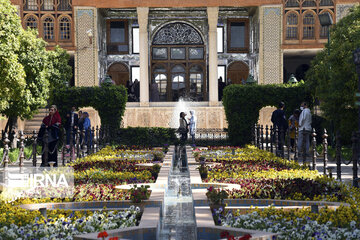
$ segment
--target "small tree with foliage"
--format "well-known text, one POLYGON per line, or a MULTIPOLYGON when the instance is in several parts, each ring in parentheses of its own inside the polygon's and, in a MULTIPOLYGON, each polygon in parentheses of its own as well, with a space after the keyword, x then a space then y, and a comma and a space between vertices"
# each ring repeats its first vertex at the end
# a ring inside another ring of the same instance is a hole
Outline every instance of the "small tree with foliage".
POLYGON ((316 56, 311 65, 311 67, 306 76, 309 83, 309 88, 321 101, 321 108, 326 118, 333 122, 335 129, 339 130, 344 139, 350 139, 351 131, 356 130, 357 116, 357 111, 355 105, 355 94, 357 87, 357 76, 353 59, 353 51, 360 46, 360 5, 352 9, 349 14, 342 19, 331 28, 331 37, 330 44, 327 44, 323 50, 316 56))
POLYGON ((1 75, 0 84, 0 112, 9 107, 9 101, 20 99, 23 95, 26 83, 25 80, 25 72, 23 67, 19 60, 18 52, 20 48, 20 41, 19 37, 22 33, 22 30, 19 18, 16 13, 17 11, 15 7, 7 0, 0 0, 0 77, 1 75))

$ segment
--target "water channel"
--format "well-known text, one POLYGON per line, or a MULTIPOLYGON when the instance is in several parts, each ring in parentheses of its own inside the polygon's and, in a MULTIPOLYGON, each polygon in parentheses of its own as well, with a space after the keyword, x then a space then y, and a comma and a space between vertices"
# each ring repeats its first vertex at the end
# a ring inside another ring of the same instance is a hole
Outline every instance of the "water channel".
POLYGON ((162 212, 162 216, 160 220, 160 226, 157 239, 164 240, 190 240, 197 240, 197 234, 193 200, 190 181, 190 175, 187 162, 186 150, 186 146, 177 146, 173 155, 172 162, 168 179, 168 184, 165 191, 162 212))

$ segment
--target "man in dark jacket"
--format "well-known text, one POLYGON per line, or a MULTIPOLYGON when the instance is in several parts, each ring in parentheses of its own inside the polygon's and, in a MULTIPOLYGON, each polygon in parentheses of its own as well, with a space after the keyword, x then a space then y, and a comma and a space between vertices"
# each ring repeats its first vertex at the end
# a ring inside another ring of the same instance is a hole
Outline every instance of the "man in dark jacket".
POLYGON ((278 131, 278 142, 279 142, 278 146, 278 150, 281 151, 283 149, 283 145, 285 141, 285 134, 288 127, 288 122, 287 122, 284 110, 285 105, 284 102, 280 102, 277 109, 272 114, 271 120, 274 128, 277 127, 278 131))
POLYGON ((70 143, 70 133, 72 128, 73 134, 72 133, 73 142, 71 143, 75 144, 75 134, 77 130, 78 126, 78 122, 79 118, 78 119, 78 114, 75 113, 77 107, 73 106, 70 112, 67 113, 66 118, 65 128, 66 132, 66 144, 69 145, 70 143))

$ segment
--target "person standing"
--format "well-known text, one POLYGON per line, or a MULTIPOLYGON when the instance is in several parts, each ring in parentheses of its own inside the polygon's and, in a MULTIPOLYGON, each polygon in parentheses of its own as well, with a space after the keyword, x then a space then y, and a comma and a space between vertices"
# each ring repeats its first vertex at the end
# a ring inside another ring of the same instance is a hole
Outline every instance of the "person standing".
POLYGON ((290 117, 289 120, 290 139, 291 149, 292 147, 291 151, 295 150, 294 149, 295 139, 295 132, 297 127, 298 129, 299 124, 299 120, 300 110, 298 109, 296 109, 290 117))
POLYGON ((60 132, 61 118, 56 106, 52 105, 49 109, 49 115, 44 118, 41 125, 38 136, 38 141, 42 142, 42 146, 43 150, 41 167, 50 167, 49 162, 54 162, 54 167, 57 167, 58 163, 57 158, 58 153, 57 150, 57 144, 60 137, 60 132), (45 155, 46 153, 44 152, 45 142, 43 138, 44 136, 45 130, 49 131, 48 132, 48 137, 47 141, 48 145, 48 154, 47 163, 45 163, 45 155))
POLYGON ((132 86, 133 87, 133 91, 135 96, 135 100, 136 102, 140 101, 140 83, 138 79, 135 79, 135 80, 132 86))
POLYGON ((188 125, 186 119, 185 120, 186 113, 182 112, 180 114, 179 124, 180 122, 179 130, 178 130, 181 135, 180 141, 182 142, 180 143, 185 143, 185 142, 187 139, 188 129, 188 125))
POLYGON ((73 140, 72 144, 75 144, 75 136, 78 126, 78 124, 79 118, 77 113, 75 113, 76 109, 76 108, 74 105, 71 109, 71 111, 67 113, 66 118, 65 126, 66 134, 66 144, 68 145, 70 144, 70 140, 71 130, 72 132, 72 136, 73 140))
POLYGON ((85 143, 86 145, 90 145, 90 146, 92 145, 91 128, 91 121, 90 121, 88 112, 84 112, 83 115, 84 113, 84 119, 83 128, 85 131, 85 143))
POLYGON ((277 127, 279 131, 278 136, 278 149, 279 151, 283 150, 283 144, 285 140, 285 133, 287 129, 288 125, 287 123, 285 114, 284 109, 285 105, 283 101, 278 104, 278 108, 272 114, 271 120, 273 124, 274 128, 277 127))
POLYGON ((159 92, 158 85, 155 80, 152 80, 152 82, 150 88, 150 100, 153 102, 158 102, 160 101, 159 96, 159 92))
POLYGON ((195 140, 196 124, 196 120, 195 111, 193 110, 191 110, 190 113, 191 116, 189 120, 189 125, 190 135, 192 138, 192 144, 195 144, 195 140))
POLYGON ((306 155, 309 155, 310 140, 311 128, 312 118, 310 110, 307 103, 303 101, 300 108, 302 111, 299 118, 299 133, 298 146, 299 153, 303 151, 303 146, 305 147, 305 151, 306 155))

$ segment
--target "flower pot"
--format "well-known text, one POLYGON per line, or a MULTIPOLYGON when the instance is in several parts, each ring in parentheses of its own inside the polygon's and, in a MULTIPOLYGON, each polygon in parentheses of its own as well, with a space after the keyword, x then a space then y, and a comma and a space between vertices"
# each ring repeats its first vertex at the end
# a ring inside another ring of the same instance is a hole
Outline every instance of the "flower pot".
POLYGON ((202 179, 206 179, 208 175, 207 173, 200 173, 202 179))
POLYGON ((222 203, 224 204, 209 204, 211 211, 213 212, 219 209, 220 208, 224 209, 221 211, 224 211, 225 210, 226 204, 222 203))

